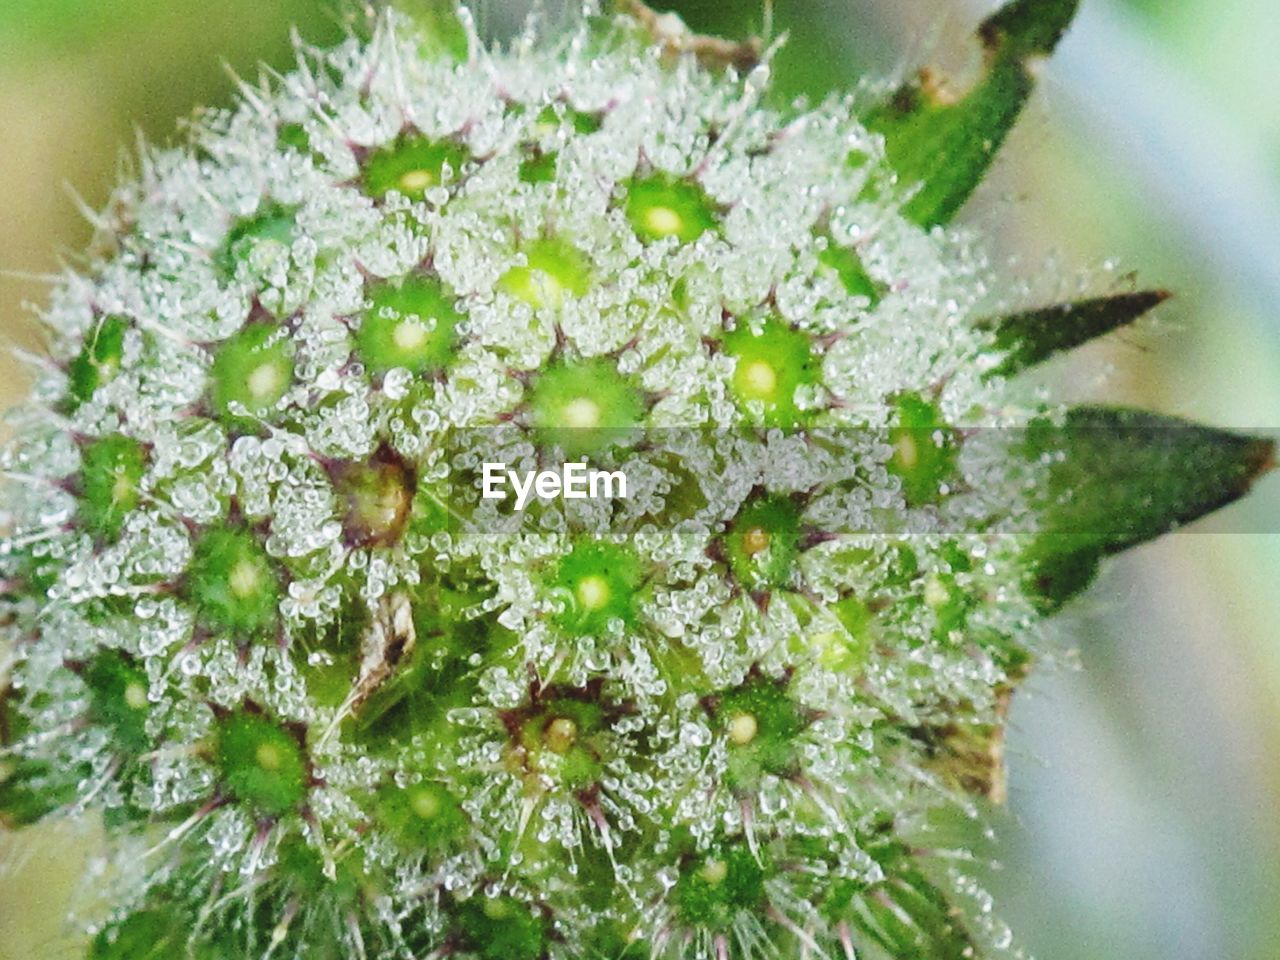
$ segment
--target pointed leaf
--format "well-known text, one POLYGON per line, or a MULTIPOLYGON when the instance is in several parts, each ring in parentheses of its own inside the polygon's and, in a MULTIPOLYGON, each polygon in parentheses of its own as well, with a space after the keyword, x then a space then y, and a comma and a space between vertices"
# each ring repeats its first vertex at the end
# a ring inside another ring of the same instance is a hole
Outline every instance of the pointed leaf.
POLYGON ((970 91, 957 100, 944 93, 936 76, 927 71, 898 90, 865 118, 869 128, 884 135, 888 160, 905 185, 919 188, 904 207, 905 215, 925 227, 949 223, 981 181, 1034 89, 1031 60, 1051 54, 1074 15, 1080 0, 1013 0, 983 23, 978 32, 984 48, 984 73, 970 91))
POLYGON ((1068 350, 1134 321, 1168 299, 1170 295, 1167 291, 1155 290, 1114 295, 1040 308, 986 321, 982 325, 994 329, 996 333, 996 347, 1006 354, 1004 361, 993 373, 1008 376, 1044 361, 1058 352, 1068 350))
POLYGON ((1037 427, 1030 432, 1028 453, 1054 459, 1044 493, 1044 529, 1033 550, 1032 586, 1049 610, 1059 607, 1089 585, 1102 558, 1164 534, 1237 500, 1247 493, 1256 479, 1275 465, 1274 441, 1229 432, 1147 412, 1099 407, 1083 407, 1071 410, 1063 424, 1037 427))

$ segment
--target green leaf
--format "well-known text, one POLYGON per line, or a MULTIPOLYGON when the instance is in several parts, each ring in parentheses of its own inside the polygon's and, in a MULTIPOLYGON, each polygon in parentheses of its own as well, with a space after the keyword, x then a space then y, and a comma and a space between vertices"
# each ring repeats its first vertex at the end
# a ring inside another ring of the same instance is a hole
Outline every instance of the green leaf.
POLYGON ((422 52, 427 56, 465 62, 470 52, 470 42, 467 30, 461 18, 456 0, 401 0, 396 6, 411 17, 422 29, 422 52))
POLYGON ((980 325, 996 330, 996 348, 1006 354, 1004 361, 992 373, 1008 376, 1044 361, 1058 352, 1068 350, 1134 321, 1168 299, 1172 295, 1162 289, 1107 296, 1044 307, 985 321, 980 325))
POLYGON ((47 761, 23 758, 15 760, 0 758, 0 828, 15 828, 30 825, 74 802, 77 796, 77 779, 88 774, 80 765, 71 770, 59 770, 47 761))
POLYGON ((169 911, 158 909, 148 909, 131 914, 118 923, 104 929, 89 946, 88 960, 160 960, 185 954, 183 943, 186 923, 177 923, 179 918, 169 911))
POLYGON ((1246 494, 1256 479, 1275 465, 1275 442, 1142 411, 1085 406, 1070 411, 1062 425, 1037 425, 1028 436, 1028 454, 1054 460, 1043 496, 1044 529, 1033 548, 1031 586, 1047 609, 1056 609, 1089 585, 1102 558, 1159 536, 1229 504, 1246 494))
POLYGON ((1051 54, 1074 16, 1080 0, 1014 0, 982 23, 978 34, 984 49, 984 74, 967 94, 954 100, 941 91, 937 77, 926 70, 914 81, 899 88, 886 102, 872 110, 865 120, 870 129, 884 136, 888 161, 906 186, 919 186, 904 207, 904 214, 925 228, 949 222, 981 181, 1020 114, 1035 85, 1030 61, 1051 54))
POLYGON ((963 910, 948 897, 947 893, 929 879, 904 848, 899 856, 890 862, 880 861, 887 879, 861 895, 863 907, 850 922, 856 947, 865 949, 869 940, 889 957, 919 960, 975 960, 983 955, 980 945, 967 929, 963 910))

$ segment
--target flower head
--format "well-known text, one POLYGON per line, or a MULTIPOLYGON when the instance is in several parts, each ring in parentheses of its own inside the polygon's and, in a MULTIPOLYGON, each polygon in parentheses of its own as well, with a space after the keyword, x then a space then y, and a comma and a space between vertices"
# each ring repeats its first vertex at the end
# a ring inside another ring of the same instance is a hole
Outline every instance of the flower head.
MULTIPOLYGON (((673 40, 655 46, 637 19, 591 17, 565 37, 444 56, 408 21, 394 14, 332 51, 300 50, 298 70, 205 121, 188 148, 153 153, 113 201, 112 253, 62 284, 46 312, 57 368, 42 379, 7 461, 13 524, 4 559, 18 660, 3 708, 14 767, 0 788, 0 811, 22 822, 61 807, 103 806, 120 850, 136 849, 137 877, 90 951, 102 960, 160 941, 199 956, 443 956, 506 960, 648 955, 718 960, 815 954, 965 956, 1003 938, 993 920, 955 912, 972 882, 917 850, 933 809, 969 792, 996 794, 1004 706, 1035 648, 1037 622, 1063 556, 1039 536, 1056 514, 1041 496, 1070 437, 1060 419, 1020 407, 1005 378, 1035 319, 987 323, 989 274, 971 239, 917 215, 925 196, 897 179, 903 104, 869 118, 845 98, 780 112, 765 105, 769 63, 714 72, 673 40), (534 498, 526 510, 482 495, 481 467, 497 460, 517 471, 581 460, 627 477, 626 497, 534 498)), ((1093 537, 1067 558, 1085 567, 1116 546, 1082 520, 1072 532, 1093 537)))

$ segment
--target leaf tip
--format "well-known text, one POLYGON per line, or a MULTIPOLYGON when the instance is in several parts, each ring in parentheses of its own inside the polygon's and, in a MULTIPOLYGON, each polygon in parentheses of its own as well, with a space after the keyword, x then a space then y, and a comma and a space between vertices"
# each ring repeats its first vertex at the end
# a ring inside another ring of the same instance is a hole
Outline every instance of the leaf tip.
POLYGON ((981 23, 977 34, 989 56, 1006 51, 1021 59, 1052 54, 1073 20, 1080 4, 1080 0, 1014 0, 1001 8, 981 23))
POLYGON ((1249 492, 1259 480, 1276 469, 1280 464, 1277 459, 1277 445, 1275 440, 1270 438, 1254 438, 1251 456, 1246 464, 1243 483, 1240 492, 1241 496, 1249 492))

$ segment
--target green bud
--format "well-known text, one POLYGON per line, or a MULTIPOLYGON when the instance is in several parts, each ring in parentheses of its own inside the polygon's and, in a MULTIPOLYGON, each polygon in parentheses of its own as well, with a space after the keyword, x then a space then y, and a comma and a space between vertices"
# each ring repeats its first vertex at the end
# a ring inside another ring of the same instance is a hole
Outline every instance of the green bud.
POLYGON ((625 440, 640 422, 645 410, 645 401, 639 390, 610 363, 595 358, 554 365, 538 376, 533 386, 530 400, 531 416, 544 444, 561 446, 570 457, 592 454, 625 440))
POLYGON ((378 791, 374 808, 374 816, 378 824, 390 834, 404 850, 443 853, 452 843, 465 836, 469 823, 455 796, 444 786, 427 780, 403 788, 391 783, 378 791))
POLYGON ((758 784, 761 774, 767 773, 782 777, 794 776, 798 768, 798 756, 794 740, 810 723, 804 710, 787 695, 785 683, 754 675, 745 684, 714 696, 713 712, 728 741, 729 759, 728 783, 735 790, 753 790, 758 784))
POLYGON ((766 905, 765 871, 745 842, 738 841, 731 844, 714 848, 709 852, 686 858, 673 892, 673 897, 681 918, 686 924, 721 931, 729 929, 738 913, 742 911, 761 913, 766 905))
POLYGON ((740 512, 730 525, 723 541, 728 564, 737 581, 750 590, 784 587, 791 584, 800 550, 801 532, 801 508, 792 498, 774 495, 751 500, 740 512))
POLYGON ((294 375, 293 344, 286 331, 272 324, 251 323, 239 333, 222 344, 215 355, 211 373, 213 406, 222 417, 235 418, 241 413, 231 408, 238 404, 249 417, 264 416, 278 403, 291 386, 294 375))
POLYGON ((264 815, 277 816, 299 807, 306 797, 309 775, 303 749, 292 732, 259 714, 242 709, 219 721, 217 729, 216 760, 222 788, 229 796, 264 815))
POLYGON ((464 147, 453 141, 435 141, 421 135, 406 135, 392 144, 373 153, 366 159, 363 174, 364 192, 376 198, 382 198, 394 190, 412 201, 421 201, 432 188, 456 183, 469 155, 464 147))
POLYGON ((146 468, 147 457, 144 449, 136 440, 120 435, 113 435, 94 442, 85 448, 82 458, 80 516, 87 528, 97 535, 109 539, 117 537, 125 519, 139 504, 141 481, 146 468))
POLYGON ((764 424, 788 429, 797 426, 805 415, 797 405, 795 396, 797 388, 819 382, 820 363, 813 351, 813 343, 807 335, 790 327, 779 318, 769 318, 758 330, 744 320, 724 337, 723 345, 726 354, 735 360, 732 389, 739 403, 746 409, 762 408, 764 424))
POLYGON ((215 256, 215 264, 225 280, 234 278, 240 265, 248 262, 261 244, 275 244, 287 249, 292 244, 294 237, 296 215, 293 209, 275 203, 267 205, 252 217, 238 221, 229 232, 222 248, 215 256))
POLYGON ((255 537, 245 530, 215 529, 206 533, 196 545, 190 571, 190 593, 202 616, 213 625, 264 640, 275 621, 280 585, 270 559, 255 537))
POLYGON ((478 895, 456 906, 456 922, 463 946, 482 960, 540 960, 547 955, 549 936, 549 923, 528 905, 510 897, 489 897, 478 895))
POLYGON ((83 678, 90 691, 89 720, 94 723, 111 729, 113 743, 126 754, 141 754, 150 743, 145 724, 150 710, 149 693, 149 681, 145 673, 128 655, 116 650, 105 650, 90 662, 83 674, 83 678))
POLYGON ((905 394, 895 399, 898 423, 891 431, 890 439, 894 452, 888 466, 889 471, 901 479, 904 496, 910 505, 936 503, 945 495, 944 486, 955 481, 958 452, 953 431, 943 418, 939 407, 917 394, 905 394))
POLYGON ((675 236, 682 243, 691 243, 707 232, 719 228, 720 218, 717 207, 697 183, 660 173, 632 180, 627 188, 626 213, 637 235, 645 241, 654 242, 675 236))
POLYGON ((557 617, 558 624, 573 633, 589 634, 602 632, 611 621, 618 620, 631 625, 635 620, 634 599, 642 580, 642 570, 634 553, 622 546, 598 541, 583 541, 559 562, 553 579, 565 600, 565 608, 557 617))
POLYGON ((543 239, 531 245, 526 252, 527 265, 512 268, 499 280, 499 288, 537 308, 559 308, 567 297, 581 297, 590 287, 590 264, 580 251, 566 241, 554 239, 543 239))
POLYGON ((580 696, 557 696, 540 701, 533 708, 526 708, 526 714, 519 731, 519 743, 531 768, 569 789, 580 790, 598 782, 603 773, 603 766, 608 748, 608 725, 605 708, 598 702, 580 696))
POLYGON ((463 319, 454 306, 454 299, 439 280, 423 276, 412 276, 399 283, 383 283, 375 286, 370 296, 370 305, 364 313, 356 338, 357 355, 372 373, 383 373, 396 368, 403 368, 415 373, 433 372, 446 366, 452 355, 457 327, 463 319))

